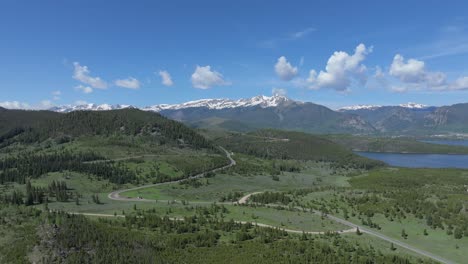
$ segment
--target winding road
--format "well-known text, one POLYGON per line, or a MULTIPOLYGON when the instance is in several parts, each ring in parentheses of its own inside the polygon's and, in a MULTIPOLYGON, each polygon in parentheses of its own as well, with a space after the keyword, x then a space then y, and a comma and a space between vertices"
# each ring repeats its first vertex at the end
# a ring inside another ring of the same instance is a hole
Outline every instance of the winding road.
POLYGON ((192 179, 196 179, 204 177, 206 173, 212 172, 216 172, 236 165, 236 161, 231 157, 231 153, 222 147, 220 147, 225 153, 227 158, 229 159, 229 164, 224 166, 213 169, 196 175, 183 179, 172 181, 160 183, 150 184, 128 189, 120 190, 115 191, 110 193, 108 196, 109 199, 123 201, 132 201, 149 202, 153 202, 156 200, 126 197, 122 197, 120 194, 123 192, 138 190, 152 187, 170 184, 182 182, 182 181, 192 179))
MULTIPOLYGON (((329 219, 347 226, 351 228, 346 230, 336 231, 338 233, 347 233, 356 232, 358 228, 363 233, 365 233, 406 249, 423 256, 445 264, 457 264, 454 262, 443 258, 426 251, 417 248, 393 238, 389 237, 369 228, 359 225, 332 215, 324 215, 329 219)), ((231 153, 224 148, 220 147, 225 153, 230 162, 229 164, 212 170, 189 177, 184 179, 161 183, 151 184, 128 189, 120 190, 112 192, 108 195, 109 199, 121 201, 151 202, 155 202, 156 200, 140 198, 124 197, 119 194, 124 192, 138 190, 158 186, 176 183, 189 179, 195 179, 204 177, 207 172, 216 172, 236 165, 236 161, 231 157, 231 153)), ((303 233, 308 234, 323 234, 326 232, 320 231, 303 231, 283 228, 260 223, 251 223, 261 227, 278 228, 287 232, 301 234, 303 233)), ((91 216, 110 217, 126 217, 123 215, 114 215, 86 213, 72 213, 73 214, 79 214, 91 216)), ((254 192, 244 196, 237 201, 237 204, 246 204, 251 196, 262 192, 254 192)), ((297 209, 309 211, 319 215, 323 215, 323 213, 319 211, 300 207, 296 207, 297 209)), ((237 223, 245 224, 248 222, 242 221, 234 221, 237 223)), ((224 205, 229 203, 220 203, 224 205)), ((209 204, 213 202, 205 202, 209 204)), ((175 218, 173 220, 181 220, 175 218)), ((195 202, 198 203, 205 203, 203 202, 195 202)))

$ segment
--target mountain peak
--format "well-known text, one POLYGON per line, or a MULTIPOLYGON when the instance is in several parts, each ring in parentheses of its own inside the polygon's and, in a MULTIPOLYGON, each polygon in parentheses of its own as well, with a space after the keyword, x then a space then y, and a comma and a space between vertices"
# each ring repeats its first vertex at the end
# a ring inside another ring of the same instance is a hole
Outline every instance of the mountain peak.
POLYGON ((264 108, 271 107, 275 107, 287 102, 293 102, 293 100, 281 95, 266 96, 264 95, 259 95, 251 98, 245 98, 236 100, 228 99, 202 99, 194 101, 191 101, 180 104, 163 104, 150 106, 143 108, 143 110, 159 112, 165 110, 176 110, 188 108, 204 107, 210 109, 221 109, 243 107, 249 107, 258 106, 264 108))
MULTIPOLYGON (((144 107, 140 110, 158 112, 165 110, 174 110, 203 107, 210 109, 221 109, 243 107, 249 107, 258 106, 263 108, 274 107, 290 102, 295 102, 295 101, 286 97, 286 96, 276 94, 272 96, 259 95, 254 97, 234 100, 225 98, 217 99, 201 99, 178 104, 161 104, 144 107)), ((75 111, 102 111, 129 108, 137 108, 133 106, 117 104, 113 105, 107 104, 101 104, 85 103, 87 104, 69 105, 58 106, 48 109, 52 111, 65 113, 75 111)))
POLYGON ((427 105, 411 102, 407 102, 409 103, 403 104, 398 105, 401 107, 415 109, 419 109, 428 108, 428 106, 427 105))
MULTIPOLYGON (((354 105, 352 106, 347 106, 339 108, 338 111, 345 111, 364 110, 375 110, 385 106, 379 105, 354 105)), ((410 102, 403 104, 399 104, 398 107, 401 107, 411 109, 423 109, 430 108, 429 106, 422 104, 411 102, 410 102)), ((385 107, 389 107, 391 106, 387 106, 385 107)))
POLYGON ((383 106, 377 105, 354 105, 352 106, 348 106, 342 107, 337 110, 341 111, 358 110, 364 109, 369 110, 377 109, 383 106))
POLYGON ((120 109, 129 108, 135 108, 134 106, 128 105, 114 104, 116 105, 104 104, 100 104, 100 105, 92 103, 87 103, 83 104, 71 105, 56 106, 49 109, 49 110, 57 112, 66 113, 76 111, 104 111, 120 109))

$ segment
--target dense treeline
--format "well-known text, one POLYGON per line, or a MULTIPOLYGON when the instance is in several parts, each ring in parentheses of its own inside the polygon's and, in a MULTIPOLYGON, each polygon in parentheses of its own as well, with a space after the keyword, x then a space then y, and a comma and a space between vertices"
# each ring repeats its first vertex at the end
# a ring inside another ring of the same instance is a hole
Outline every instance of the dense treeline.
POLYGON ((66 183, 63 181, 52 181, 48 186, 48 188, 45 188, 32 185, 29 178, 26 183, 26 192, 25 196, 19 189, 15 189, 10 193, 0 194, 0 202, 7 204, 19 205, 23 204, 27 206, 36 204, 40 204, 49 202, 49 198, 55 198, 56 201, 61 202, 67 202, 71 196, 67 187, 66 183))
POLYGON ((385 253, 372 247, 362 246, 336 234, 327 234, 318 236, 302 235, 291 235, 281 230, 259 227, 252 224, 240 224, 231 220, 225 221, 221 215, 227 211, 223 206, 213 204, 208 207, 192 207, 194 215, 181 219, 173 219, 156 213, 154 209, 143 211, 138 210, 127 214, 125 218, 91 220, 83 216, 57 212, 41 211, 33 207, 13 206, 7 207, 0 204, 0 233, 4 234, 0 243, 9 245, 0 247, 0 263, 26 263, 33 261, 40 263, 212 263, 296 263, 392 263, 400 264, 417 263, 432 263, 430 261, 385 253))
POLYGON ((162 144, 171 143, 179 145, 189 145, 196 148, 213 148, 212 144, 192 129, 178 122, 166 118, 156 113, 143 111, 135 109, 122 109, 124 110, 102 111, 77 111, 60 115, 60 118, 53 118, 39 123, 20 135, 18 139, 24 142, 39 142, 47 139, 51 137, 58 138, 65 136, 77 137, 84 136, 110 136, 115 134, 152 136, 162 144))
POLYGON ((51 253, 45 259, 50 263, 218 263, 222 262, 243 263, 413 263, 409 258, 395 255, 385 255, 372 248, 361 247, 342 238, 337 235, 327 235, 319 237, 302 236, 300 239, 288 236, 285 232, 274 229, 261 228, 250 225, 241 225, 230 221, 226 222, 211 220, 198 216, 176 221, 149 213, 143 213, 139 216, 129 217, 119 224, 111 220, 91 221, 82 216, 59 214, 51 214, 48 218, 50 223, 48 227, 55 236, 53 241, 46 241, 39 247, 51 253), (234 240, 226 244, 219 241, 222 232, 227 232, 234 235, 234 240))
POLYGON ((20 110, 6 109, 0 107, 0 138, 9 138, 8 133, 10 136, 16 134, 15 131, 17 132, 36 125, 47 120, 58 118, 61 114, 50 111, 42 111, 20 110))
POLYGON ((137 177, 134 171, 129 170, 122 162, 89 162, 94 160, 103 158, 91 152, 83 153, 59 152, 54 152, 47 154, 40 154, 26 153, 6 158, 0 161, 0 184, 7 182, 16 182, 20 184, 25 184, 28 178, 38 178, 46 173, 62 171, 66 170, 80 172, 93 175, 100 179, 106 179, 114 183, 121 184, 136 181, 137 177))
POLYGON ((250 197, 250 201, 254 202, 255 203, 268 204, 279 203, 287 205, 288 204, 293 200, 287 195, 283 192, 272 192, 266 191, 268 192, 265 192, 253 195, 250 197))
POLYGON ((333 162, 336 166, 360 169, 370 169, 376 167, 383 166, 384 163, 361 157, 355 154, 341 146, 327 139, 309 134, 297 132, 270 130, 262 130, 246 134, 232 133, 225 137, 221 137, 216 140, 217 143, 233 151, 268 159, 299 160, 309 160, 316 161, 333 162))
POLYGON ((57 201, 61 202, 65 202, 69 200, 68 188, 65 181, 53 181, 49 184, 48 189, 49 197, 55 197, 57 201))
POLYGON ((219 200, 221 202, 235 202, 239 200, 240 198, 244 196, 244 194, 243 192, 235 191, 234 192, 230 192, 225 195, 221 196, 219 200))

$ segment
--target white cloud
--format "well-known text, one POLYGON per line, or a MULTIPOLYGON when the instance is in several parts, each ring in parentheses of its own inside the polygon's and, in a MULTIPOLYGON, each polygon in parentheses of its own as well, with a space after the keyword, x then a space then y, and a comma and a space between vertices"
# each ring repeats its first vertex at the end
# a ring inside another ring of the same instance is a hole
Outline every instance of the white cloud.
POLYGON ((174 84, 172 80, 171 76, 168 71, 164 70, 160 71, 159 71, 158 75, 159 73, 160 76, 162 80, 162 84, 166 86, 172 86, 174 84))
POLYGON ((87 66, 81 66, 78 62, 74 62, 73 65, 74 65, 74 69, 73 78, 79 81, 92 87, 93 88, 102 89, 106 89, 108 84, 99 77, 93 77, 89 76, 90 72, 87 66))
POLYGON ((287 92, 288 91, 282 88, 273 88, 272 91, 272 95, 277 96, 286 96, 287 92))
POLYGON ((298 72, 298 68, 291 65, 284 56, 280 56, 282 57, 278 58, 277 62, 274 67, 276 73, 281 79, 285 81, 289 81, 290 80, 296 76, 298 72))
POLYGON ((397 53, 394 58, 392 63, 390 67, 389 74, 399 79, 403 82, 410 83, 415 83, 423 81, 425 78, 426 73, 425 72, 425 62, 414 59, 408 59, 405 63, 404 57, 397 53))
POLYGON ((385 73, 384 72, 380 66, 376 66, 375 71, 374 77, 377 78, 383 78, 385 77, 385 73))
POLYGON ((364 85, 367 81, 366 70, 366 66, 362 64, 368 54, 372 51, 372 47, 368 48, 363 44, 359 44, 355 49, 354 54, 350 55, 346 52, 342 51, 336 51, 329 59, 325 68, 325 71, 321 71, 317 74, 316 70, 311 70, 307 81, 309 84, 309 88, 313 89, 328 88, 340 91, 345 91, 349 89, 353 82, 357 81, 364 85))
POLYGON ((468 90, 468 76, 464 76, 466 77, 461 77, 457 79, 452 83, 449 85, 448 89, 451 90, 468 90))
POLYGON ((405 61, 404 57, 397 53, 394 58, 389 70, 389 74, 393 77, 397 78, 401 83, 399 89, 391 88, 392 91, 404 92, 412 90, 421 90, 425 89, 439 91, 468 90, 468 76, 462 76, 452 82, 449 81, 446 74, 442 72, 434 72, 426 70, 424 61, 413 59, 409 59, 405 61))
POLYGON ((136 79, 132 77, 130 77, 126 79, 119 79, 115 81, 115 85, 119 86, 120 87, 131 89, 138 89, 140 88, 140 84, 139 80, 136 79))
POLYGON ((5 102, 0 102, 0 107, 1 107, 9 109, 29 109, 31 108, 29 104, 24 102, 14 101, 3 101, 5 102))
POLYGON ((207 65, 209 66, 197 66, 194 73, 192 74, 191 79, 191 80, 193 87, 201 89, 208 89, 214 86, 230 85, 230 82, 226 82, 223 78, 224 78, 223 75, 218 72, 214 71, 211 70, 211 66, 207 65))
POLYGON ((89 87, 90 86, 79 85, 75 87, 75 89, 81 91, 86 94, 92 93, 93 92, 93 88, 89 87))

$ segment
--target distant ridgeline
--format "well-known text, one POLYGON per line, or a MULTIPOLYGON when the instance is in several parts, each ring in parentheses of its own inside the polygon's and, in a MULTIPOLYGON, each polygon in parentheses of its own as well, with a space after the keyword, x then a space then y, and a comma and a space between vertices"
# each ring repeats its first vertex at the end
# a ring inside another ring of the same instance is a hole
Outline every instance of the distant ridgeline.
POLYGON ((5 145, 16 141, 30 143, 43 141, 47 139, 54 139, 58 141, 65 141, 82 136, 103 136, 120 135, 150 137, 154 140, 159 140, 161 144, 170 143, 180 145, 189 145, 195 148, 213 148, 212 144, 192 129, 178 122, 166 118, 157 113, 143 111, 135 109, 126 109, 110 111, 78 111, 64 114, 48 111, 38 111, 10 110, 0 109, 0 143, 5 145))

